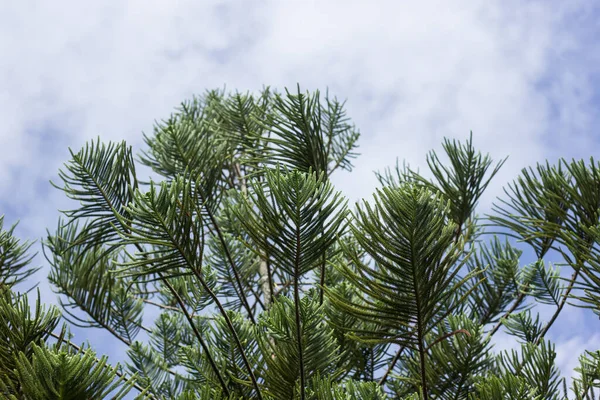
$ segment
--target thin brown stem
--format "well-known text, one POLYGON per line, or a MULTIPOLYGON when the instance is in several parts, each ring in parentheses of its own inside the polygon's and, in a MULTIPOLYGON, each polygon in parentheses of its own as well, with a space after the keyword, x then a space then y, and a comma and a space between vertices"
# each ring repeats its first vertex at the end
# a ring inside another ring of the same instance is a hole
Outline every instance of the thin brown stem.
MULTIPOLYGON (((271 266, 269 262, 268 257, 265 261, 268 276, 269 294, 269 303, 272 303, 274 299, 275 287, 274 283, 273 282, 273 274, 271 270, 271 266)), ((265 307, 267 302, 265 300, 265 307)))
POLYGON ((378 383, 381 387, 386 381, 389 375, 399 360, 402 353, 405 349, 406 348, 405 346, 401 346, 396 353, 394 357, 388 366, 388 367, 385 373, 380 379, 378 383))
MULTIPOLYGON (((229 395, 229 390, 218 368, 209 351, 210 350, 201 336, 199 331, 191 316, 187 310, 184 302, 175 289, 162 274, 159 271, 157 274, 162 282, 169 290, 175 299, 185 317, 199 342, 208 360, 211 367, 223 389, 226 394, 229 395)), ((143 249, 140 244, 136 243, 135 246, 141 254, 143 253, 143 249)), ((181 249, 179 249, 180 253, 181 249)))
POLYGON ((429 397, 428 392, 427 380, 426 371, 426 357, 427 355, 422 338, 423 338, 423 334, 422 329, 419 321, 418 326, 418 338, 419 336, 418 344, 418 348, 420 367, 420 372, 422 395, 423 400, 428 400, 429 397))
POLYGON ((502 320, 508 318, 518 307, 522 302, 526 295, 525 294, 521 292, 515 300, 512 306, 511 307, 498 322, 494 327, 488 334, 487 338, 491 338, 498 330, 502 325, 502 320))
POLYGON ((145 326, 140 323, 138 323, 134 321, 132 321, 132 323, 144 331, 151 334, 152 330, 145 326))
POLYGON ((326 274, 326 254, 324 253, 322 258, 321 271, 320 282, 320 286, 319 291, 320 289, 319 298, 319 305, 322 305, 324 300, 324 290, 326 274))
POLYGON ((300 309, 301 305, 299 288, 300 284, 300 248, 301 244, 300 229, 297 225, 295 234, 296 248, 294 264, 294 296, 295 310, 296 330, 298 354, 300 374, 300 399, 305 400, 305 377, 302 340, 302 331, 300 309))
POLYGON ((581 269, 579 266, 574 272, 571 278, 568 286, 559 305, 558 305, 557 309, 551 318, 548 322, 544 327, 535 341, 535 345, 539 344, 551 327, 556 320, 561 311, 566 303, 569 295, 573 288, 581 269))
MULTIPOLYGON (((220 301, 202 277, 200 273, 187 258, 184 251, 178 247, 179 251, 186 261, 191 270, 202 286, 207 292, 211 298, 215 303, 226 322, 233 336, 237 346, 240 351, 246 368, 257 393, 259 400, 262 400, 262 395, 252 368, 246 356, 244 349, 233 325, 220 301)), ((235 273, 235 267, 226 245, 215 220, 211 213, 207 210, 224 248, 227 254, 232 267, 235 273)), ((251 307, 247 303, 245 296, 239 297, 246 301, 247 308, 251 321, 255 324, 251 307)), ((182 310, 188 316, 187 311, 182 306, 182 310)), ((190 323, 193 324, 192 320, 189 319, 190 323)), ((176 296, 180 299, 178 295, 176 296)))
POLYGON ((277 289, 274 295, 274 296, 278 296, 282 291, 291 286, 294 282, 293 280, 289 280, 291 281, 284 282, 281 287, 277 289))
POLYGON ((465 329, 459 329, 452 332, 446 334, 440 337, 430 344, 425 350, 427 352, 436 344, 446 339, 459 333, 462 333, 468 335, 466 336, 471 336, 470 332, 465 329))
POLYGON ((146 299, 141 299, 143 302, 149 304, 163 309, 177 312, 181 312, 181 310, 179 308, 166 305, 154 302, 150 300, 146 299))
POLYGON ((298 279, 297 277, 294 286, 295 314, 296 326, 297 343, 299 359, 300 377, 300 396, 301 400, 305 400, 305 377, 304 366, 303 353, 302 336, 302 332, 300 310, 300 300, 298 279))

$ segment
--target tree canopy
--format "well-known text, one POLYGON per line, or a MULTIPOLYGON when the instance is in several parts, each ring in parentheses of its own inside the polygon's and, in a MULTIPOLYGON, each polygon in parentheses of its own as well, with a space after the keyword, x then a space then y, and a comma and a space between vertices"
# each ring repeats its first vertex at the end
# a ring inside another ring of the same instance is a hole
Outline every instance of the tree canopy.
POLYGON ((430 179, 404 165, 375 173, 382 187, 352 207, 331 183, 331 175, 338 170, 352 171, 360 134, 346 116, 343 101, 298 90, 281 94, 266 88, 258 95, 212 91, 183 103, 169 119, 157 123, 152 134, 144 136, 146 149, 136 158, 127 143, 92 141, 70 156, 54 185, 79 206, 63 212, 57 226, 43 241, 44 254, 50 266, 49 281, 60 298, 59 307, 30 306, 28 294, 16 292, 15 285, 26 281, 34 272, 29 242, 20 242, 0 219, 0 392, 6 399, 43 399, 122 398, 128 394, 139 399, 373 400, 378 399, 589 399, 600 386, 600 349, 587 349, 581 356, 576 378, 568 382, 557 368, 555 346, 546 337, 559 314, 569 307, 585 307, 600 316, 600 164, 596 161, 562 160, 526 168, 504 191, 488 216, 475 213, 480 198, 506 160, 494 161, 474 148, 472 135, 467 141, 443 140, 444 161, 432 150, 427 157, 430 179), (78 347, 67 326, 103 328, 127 346, 128 362, 111 367, 105 355, 98 359, 90 344, 78 347), (492 338, 501 328, 520 342, 519 349, 494 352, 492 338), (138 172, 145 165, 163 180, 140 181, 138 172), (552 305, 554 312, 548 320, 540 320, 536 304, 552 305), (528 247, 538 260, 524 265, 520 257, 528 247), (573 271, 569 279, 560 278, 559 266, 573 271))

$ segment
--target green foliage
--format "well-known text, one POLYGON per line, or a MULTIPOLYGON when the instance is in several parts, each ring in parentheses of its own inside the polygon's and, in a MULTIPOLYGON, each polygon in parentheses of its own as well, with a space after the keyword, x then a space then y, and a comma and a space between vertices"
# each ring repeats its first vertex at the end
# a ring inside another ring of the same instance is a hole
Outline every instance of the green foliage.
MULTIPOLYGON (((554 345, 545 338, 559 314, 570 305, 589 308, 600 315, 600 163, 562 160, 556 165, 542 164, 525 170, 507 188, 483 224, 475 208, 505 160, 497 162, 475 150, 472 135, 466 142, 444 139, 442 157, 431 151, 426 158, 431 180, 405 166, 376 175, 381 184, 371 202, 363 201, 351 210, 329 179, 337 169, 351 171, 359 134, 346 116, 343 103, 317 93, 279 94, 267 88, 257 95, 211 91, 182 104, 175 114, 156 125, 139 160, 165 180, 138 183, 132 150, 124 143, 91 142, 72 156, 59 174, 65 194, 80 204, 67 212, 44 242, 44 253, 50 265, 49 281, 59 296, 63 317, 73 325, 105 329, 128 347, 126 368, 108 366, 106 358, 68 342, 66 328, 55 334, 61 314, 56 308, 29 307, 27 296, 11 291, 15 284, 24 282, 36 269, 30 268, 29 243, 20 243, 0 220, 0 395, 12 399, 121 398, 133 387, 139 399, 371 400, 394 399, 565 399, 567 384, 556 367, 554 345), (518 349, 493 353, 493 336, 500 328, 521 343, 518 349), (523 265, 521 243, 534 249, 536 261, 523 265), (533 310, 538 302, 554 310, 546 322, 533 310), (561 279, 556 264, 573 269, 571 279, 561 279), (516 238, 518 242, 500 239, 497 235, 516 238), (563 259, 555 261, 551 249, 563 259)), ((600 385, 600 352, 593 350, 583 354, 570 390, 576 399, 588 399, 600 385)))
POLYGON ((27 242, 22 242, 12 235, 16 227, 16 223, 8 230, 4 230, 4 215, 0 215, 0 290, 11 287, 24 281, 37 271, 40 268, 34 268, 28 267, 34 256, 27 253, 33 243, 27 242))
POLYGON ((23 354, 28 357, 32 357, 34 345, 42 345, 48 339, 50 334, 58 324, 60 316, 58 309, 53 307, 46 311, 41 304, 38 297, 34 310, 31 310, 26 296, 16 294, 8 290, 3 290, 0 294, 0 326, 1 330, 0 341, 0 370, 5 382, 10 381, 16 383, 18 379, 16 368, 19 363, 19 355, 23 354))
MULTIPOLYGON (((347 121, 343 107, 336 99, 331 100, 326 95, 326 105, 321 105, 318 91, 313 95, 301 93, 298 85, 298 95, 292 95, 286 88, 286 96, 275 94, 272 105, 274 111, 267 124, 261 124, 273 134, 265 138, 267 146, 264 152, 259 156, 261 161, 269 165, 282 163, 301 172, 330 173, 339 167, 351 171, 352 165, 349 160, 357 155, 352 152, 359 135, 347 121)), ((255 132, 262 134, 260 130, 254 132, 249 130, 250 137, 255 132)))
POLYGON ((472 277, 473 272, 457 283, 452 283, 460 268, 461 247, 453 239, 456 226, 447 220, 448 208, 439 196, 434 196, 429 190, 408 185, 394 189, 385 188, 375 196, 375 208, 364 202, 365 210, 359 208, 351 229, 360 244, 376 263, 374 268, 355 258, 356 271, 341 263, 339 267, 346 280, 355 285, 368 296, 364 304, 353 304, 332 292, 328 292, 331 301, 348 314, 377 324, 375 331, 363 330, 352 333, 354 338, 373 343, 389 342, 415 349, 424 347, 424 336, 457 307, 451 294, 472 277))
POLYGON ((63 211, 70 221, 75 221, 89 219, 84 229, 76 243, 85 245, 85 251, 102 243, 110 242, 118 236, 118 231, 111 229, 112 224, 118 224, 118 216, 125 220, 130 219, 125 207, 131 200, 132 192, 137 186, 134 163, 131 148, 126 146, 125 142, 104 144, 98 139, 97 143, 91 142, 76 154, 71 151, 72 160, 65 165, 67 171, 59 170, 59 176, 65 185, 62 189, 68 197, 79 202, 82 207, 68 211, 63 211))
POLYGON ((572 390, 577 400, 588 399, 591 393, 593 396, 593 390, 600 388, 600 351, 587 351, 580 356, 580 366, 575 370, 580 374, 574 381, 572 390))
POLYGON ((251 200, 239 198, 239 207, 232 210, 233 214, 239 219, 255 246, 251 246, 259 255, 268 254, 272 261, 272 266, 275 271, 281 271, 291 278, 296 278, 304 275, 316 267, 329 247, 334 244, 337 236, 342 232, 344 219, 347 213, 339 192, 334 194, 332 185, 326 181, 323 174, 319 177, 315 174, 305 174, 295 170, 291 172, 279 169, 266 172, 266 184, 259 187, 253 187, 255 195, 251 200), (251 210, 254 205, 258 211, 251 210))
POLYGON ((59 335, 54 333, 61 316, 58 308, 54 307, 46 308, 41 304, 38 291, 35 306, 31 307, 27 295, 11 291, 12 287, 37 270, 28 266, 32 258, 26 255, 29 243, 21 244, 13 235, 14 226, 6 232, 0 225, 0 248, 4 248, 3 266, 14 275, 5 280, 5 285, 0 287, 0 397, 13 400, 22 399, 34 400, 57 399, 105 398, 110 394, 111 398, 122 399, 135 384, 135 377, 127 378, 118 372, 119 366, 111 367, 105 356, 97 359, 91 349, 80 349, 64 339, 67 333, 64 326, 59 335), (53 345, 49 344, 51 338, 57 340, 53 345))
POLYGON ((308 293, 301 301, 299 308, 302 324, 301 329, 297 329, 294 310, 296 306, 292 300, 282 296, 278 298, 267 312, 263 314, 258 326, 259 332, 258 336, 260 348, 266 364, 265 377, 265 392, 274 398, 296 398, 301 390, 295 386, 300 379, 301 360, 305 360, 302 365, 306 381, 309 385, 313 376, 327 376, 333 378, 341 372, 335 368, 337 359, 337 345, 331 328, 327 326, 322 317, 322 310, 314 293, 308 293), (302 353, 299 352, 298 341, 302 342, 302 353))
POLYGON ((539 259, 543 258, 552 247, 568 214, 570 207, 567 186, 570 179, 568 173, 564 172, 561 164, 557 167, 538 164, 535 171, 531 168, 522 170, 522 176, 519 176, 515 182, 508 184, 508 189, 504 189, 505 194, 509 197, 509 200, 500 200, 501 204, 493 206, 497 214, 490 216, 490 220, 500 226, 510 229, 509 235, 519 238, 530 245, 534 250, 539 259))
POLYGON ((450 167, 443 166, 435 152, 430 152, 427 158, 427 163, 437 182, 433 183, 427 181, 415 174, 416 178, 432 190, 441 192, 450 202, 449 216, 457 225, 457 229, 461 230, 463 225, 471 217, 479 199, 493 178, 507 159, 505 159, 498 163, 487 177, 486 174, 493 162, 488 155, 483 156, 472 146, 472 132, 470 138, 464 145, 455 140, 444 139, 443 148, 450 161, 450 167))
POLYGON ((94 352, 88 349, 81 356, 70 354, 66 351, 44 347, 38 347, 34 343, 32 347, 33 353, 29 358, 24 353, 19 354, 16 370, 19 387, 15 385, 8 390, 12 393, 6 397, 11 400, 23 399, 41 400, 50 399, 73 400, 85 398, 105 398, 110 394, 113 399, 121 399, 131 390, 131 385, 122 385, 122 379, 115 380, 115 371, 107 364, 107 356, 97 360, 94 352), (110 393, 120 386, 120 389, 115 393, 110 393))
POLYGON ((539 398, 548 400, 562 398, 559 394, 559 384, 560 386, 559 372, 554 363, 556 355, 554 351, 554 346, 546 341, 541 341, 538 345, 530 343, 522 344, 520 355, 515 349, 508 352, 501 353, 497 360, 500 376, 517 376, 521 378, 524 383, 524 387, 530 388, 539 398))
POLYGON ((509 242, 502 243, 495 237, 489 244, 482 243, 479 248, 467 261, 468 270, 473 273, 484 266, 484 271, 467 282, 466 287, 472 291, 469 297, 468 309, 471 318, 483 324, 496 323, 505 312, 513 301, 514 294, 518 292, 524 286, 523 271, 519 266, 519 260, 522 252, 511 246, 509 242), (481 280, 481 275, 486 278, 481 280))

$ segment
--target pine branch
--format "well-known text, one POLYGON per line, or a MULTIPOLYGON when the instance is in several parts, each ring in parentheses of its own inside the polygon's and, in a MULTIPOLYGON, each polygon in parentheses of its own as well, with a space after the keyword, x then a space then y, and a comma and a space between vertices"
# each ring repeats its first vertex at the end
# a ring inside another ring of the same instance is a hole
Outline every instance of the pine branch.
MULTIPOLYGON (((85 304, 78 304, 82 311, 86 312, 92 319, 96 323, 106 330, 123 343, 129 347, 132 343, 127 339, 123 337, 111 326, 98 318, 86 308, 85 304)), ((63 308, 71 317, 83 322, 83 321, 74 315, 68 310, 65 307, 61 300, 61 305, 63 308)), ((68 288, 60 288, 63 290, 64 294, 72 298, 74 295, 68 291, 68 288)), ((74 321, 68 321, 73 324, 80 327, 85 327, 73 322, 74 321)))
MULTIPOLYGON (((262 399, 261 392, 251 367, 244 353, 244 349, 230 320, 226 312, 221 303, 194 266, 187 258, 186 253, 179 247, 177 247, 179 251, 190 267, 193 273, 215 303, 226 321, 235 339, 244 360, 245 365, 251 378, 259 399, 262 399)), ((229 394, 227 387, 214 361, 210 355, 207 346, 201 337, 199 332, 193 320, 187 310, 183 301, 177 292, 162 274, 159 271, 158 274, 162 281, 168 288, 177 301, 185 317, 188 321, 209 359, 209 362, 224 389, 225 393, 229 394)), ((143 252, 142 247, 136 243, 139 252, 143 252)), ((251 312, 249 315, 252 316, 251 312)))
POLYGON ((186 319, 190 325, 203 350, 207 357, 212 369, 220 383, 223 390, 228 397, 230 393, 229 390, 218 368, 209 351, 209 349, 199 332, 197 327, 187 310, 183 301, 177 292, 173 287, 168 281, 167 279, 163 277, 160 271, 158 274, 162 281, 168 288, 172 294, 175 298, 181 309, 186 319))
MULTIPOLYGON (((519 290, 519 293, 512 305, 507 311, 499 320, 493 328, 488 334, 487 339, 490 339, 499 329, 503 324, 503 320, 508 319, 519 307, 522 303, 529 292, 530 286, 530 282, 525 282, 524 287, 519 290)), ((539 254, 539 258, 536 262, 536 265, 540 265, 542 263, 544 255, 549 251, 550 247, 543 247, 539 254)))
MULTIPOLYGON (((151 393, 145 393, 146 389, 140 386, 136 383, 133 383, 132 386, 141 393, 143 393, 146 397, 151 399, 156 398, 151 393)), ((128 377, 117 369, 113 369, 116 375, 121 378, 126 382, 124 383, 129 383, 132 378, 128 378, 128 377)), ((83 353, 83 349, 73 343, 69 340, 67 340, 66 343, 75 350, 79 353, 83 353)), ((61 335, 60 336, 51 331, 46 333, 59 341, 59 342, 64 341, 64 337, 61 335)), ((100 361, 96 356, 95 361, 99 365, 100 361)))
POLYGON ((543 328, 535 342, 534 342, 537 346, 551 327, 556 320, 563 308, 567 301, 569 295, 572 290, 581 270, 580 268, 577 268, 570 278, 568 287, 567 288, 560 303, 551 318, 546 324, 543 328))
MULTIPOLYGON (((227 260, 229 261, 232 272, 233 271, 236 283, 238 287, 236 291, 245 308, 252 323, 256 324, 255 320, 246 296, 245 297, 244 291, 238 271, 232 258, 231 254, 216 220, 211 212, 205 207, 206 210, 218 237, 225 252, 227 260)), ((257 294, 254 295, 259 298, 257 294)))
POLYGON ((227 325, 230 330, 242 357, 245 366, 251 379, 253 385, 255 389, 259 400, 262 400, 262 394, 253 370, 249 362, 245 352, 244 348, 230 319, 226 311, 217 297, 214 293, 210 288, 205 282, 199 274, 198 271, 194 270, 194 273, 198 279, 215 303, 226 322, 227 325))

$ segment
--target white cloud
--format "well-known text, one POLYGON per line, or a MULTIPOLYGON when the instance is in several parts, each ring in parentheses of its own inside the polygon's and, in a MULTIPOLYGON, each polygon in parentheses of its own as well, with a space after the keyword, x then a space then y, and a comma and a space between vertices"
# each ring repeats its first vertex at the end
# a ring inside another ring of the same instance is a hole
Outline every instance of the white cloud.
MULTIPOLYGON (((348 99, 349 114, 364 134, 361 144, 362 156, 357 162, 357 176, 367 185, 348 194, 358 198, 374 185, 371 170, 391 165, 397 156, 423 166, 425 151, 439 145, 443 136, 466 137, 472 128, 477 145, 497 157, 512 156, 501 177, 510 178, 522 167, 545 157, 551 151, 542 139, 551 129, 550 101, 560 101, 562 125, 582 133, 593 120, 583 92, 587 83, 586 73, 576 75, 569 71, 553 71, 550 62, 565 51, 579 49, 576 39, 563 29, 561 17, 572 15, 566 10, 537 3, 447 2, 423 2, 406 7, 390 2, 366 8, 363 2, 316 2, 294 1, 242 7, 237 3, 185 2, 165 3, 115 2, 93 7, 75 2, 63 2, 63 7, 41 2, 32 7, 12 5, 14 11, 4 13, 5 39, 2 52, 15 62, 2 66, 3 86, 9 89, 5 102, 8 124, 0 130, 3 143, 1 171, 8 171, 8 166, 23 166, 35 156, 27 146, 38 138, 29 131, 60 112, 60 120, 52 120, 63 142, 78 147, 85 140, 100 134, 104 140, 125 138, 139 144, 142 130, 149 131, 154 119, 166 116, 178 102, 202 90, 227 84, 229 89, 258 90, 262 84, 294 88, 297 81, 308 90, 329 86, 336 96, 348 99), (536 82, 552 73, 556 80, 548 94, 535 89, 536 82)), ((587 148, 585 135, 576 143, 574 147, 587 148)), ((12 183, 9 175, 0 184, 4 189, 12 183)), ((340 183, 358 178, 345 176, 340 183)))
MULTIPOLYGON (((569 378, 574 378, 580 376, 574 369, 580 366, 579 359, 583 352, 582 348, 592 351, 600 350, 600 334, 595 333, 591 336, 586 337, 581 335, 576 335, 565 341, 557 343, 555 350, 556 350, 556 362, 563 376, 567 377, 568 387, 572 387, 569 378)), ((574 398, 573 394, 571 391, 569 394, 570 398, 574 398)), ((599 393, 594 388, 594 394, 598 395, 599 393)))

